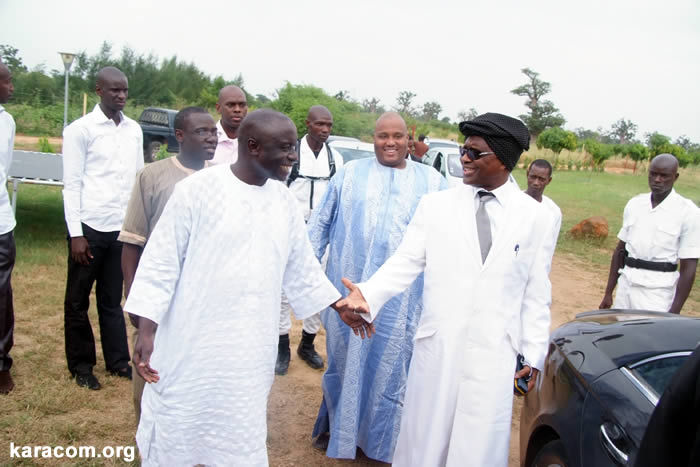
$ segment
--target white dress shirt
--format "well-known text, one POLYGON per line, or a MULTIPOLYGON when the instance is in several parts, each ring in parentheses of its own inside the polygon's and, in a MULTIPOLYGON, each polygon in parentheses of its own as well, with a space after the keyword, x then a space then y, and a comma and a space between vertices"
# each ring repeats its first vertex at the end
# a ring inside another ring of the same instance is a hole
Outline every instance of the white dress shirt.
POLYGON ((212 164, 225 164, 229 165, 235 163, 238 157, 238 138, 229 138, 222 126, 220 120, 216 123, 218 140, 215 154, 211 161, 212 164))
POLYGON ((63 134, 63 167, 64 187, 63 192, 65 217, 70 237, 83 236, 81 222, 98 231, 105 232, 119 231, 122 226, 126 209, 136 174, 144 165, 143 158, 143 135, 140 126, 133 120, 120 113, 121 120, 119 125, 107 117, 97 103, 92 112, 75 121, 65 128, 63 134))
MULTIPOLYGON (((626 243, 626 249, 630 257, 648 261, 678 263, 679 259, 700 258, 700 210, 692 201, 681 196, 672 189, 671 193, 660 203, 652 209, 650 193, 637 195, 628 202, 624 210, 623 225, 617 237, 626 243)), ((624 267, 619 271, 633 284, 646 287, 674 287, 679 276, 679 272, 662 272, 628 267, 624 267)))
POLYGON ((13 118, 0 104, 0 182, 2 187, 0 190, 0 234, 5 234, 13 230, 16 225, 15 217, 10 202, 9 196, 7 190, 7 180, 10 167, 12 162, 15 132, 16 126, 13 118))
MULTIPOLYGON (((492 240, 492 244, 496 242, 496 239, 499 233, 499 228, 503 223, 503 219, 505 208, 511 196, 519 191, 517 184, 507 182, 490 192, 494 195, 494 199, 486 202, 485 207, 490 223, 492 240)), ((481 202, 478 193, 487 190, 480 188, 475 188, 474 194, 475 212, 477 211, 481 202)))
POLYGON ((336 172, 343 166, 343 161, 342 157, 336 157, 326 144, 323 145, 317 157, 309 146, 307 140, 307 134, 300 139, 299 154, 299 177, 290 184, 289 188, 297 199, 302 210, 305 221, 308 221, 312 211, 320 202, 328 186, 329 179, 313 180, 302 177, 313 177, 326 178, 330 176, 329 156, 334 161, 336 172))

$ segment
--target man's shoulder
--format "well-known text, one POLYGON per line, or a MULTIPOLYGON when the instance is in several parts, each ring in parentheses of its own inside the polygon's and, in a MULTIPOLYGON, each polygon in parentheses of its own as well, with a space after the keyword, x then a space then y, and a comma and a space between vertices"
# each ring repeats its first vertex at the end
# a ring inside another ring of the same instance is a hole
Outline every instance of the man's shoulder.
POLYGON ((559 216, 561 216, 561 210, 557 204, 550 198, 545 195, 542 196, 543 200, 543 204, 549 209, 555 213, 558 213, 559 216))
POLYGON ((438 182, 442 178, 444 178, 441 173, 436 170, 432 167, 421 162, 411 161, 413 160, 407 160, 407 164, 410 164, 417 171, 429 179, 433 181, 437 180, 438 182))
MULTIPOLYGON (((444 203, 457 202, 461 202, 464 198, 465 194, 465 190, 470 190, 470 187, 456 186, 448 189, 430 192, 425 194, 421 197, 421 202, 429 204, 435 204, 439 205, 444 203)), ((433 168, 429 167, 432 170, 436 172, 433 168)))
POLYGON ((170 172, 180 171, 173 162, 172 158, 176 156, 171 157, 153 162, 146 165, 139 171, 138 176, 144 179, 156 179, 170 172))
POLYGON ((690 199, 683 196, 674 190, 674 201, 677 206, 684 211, 690 210, 690 211, 695 213, 700 212, 700 209, 695 202, 690 199))
POLYGON ((641 193, 632 197, 629 201, 628 200, 627 206, 632 206, 641 205, 647 202, 649 202, 651 194, 652 193, 649 192, 645 193, 641 193))
POLYGON ((84 129, 90 126, 94 120, 93 112, 90 112, 69 123, 64 129, 64 133, 69 133, 79 131, 84 129))
POLYGON ((0 113, 0 120, 4 120, 9 125, 13 127, 15 126, 15 121, 13 117, 7 110, 8 109, 3 109, 0 113))

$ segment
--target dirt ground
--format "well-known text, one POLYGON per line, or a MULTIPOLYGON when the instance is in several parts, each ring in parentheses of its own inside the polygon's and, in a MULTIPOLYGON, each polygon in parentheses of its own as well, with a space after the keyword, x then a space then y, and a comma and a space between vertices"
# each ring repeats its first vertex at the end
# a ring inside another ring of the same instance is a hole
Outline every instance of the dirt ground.
MULTIPOLYGON (((270 395, 268 415, 268 445, 270 466, 301 466, 349 465, 368 466, 387 465, 366 459, 358 459, 354 461, 340 461, 327 458, 324 454, 312 448, 310 437, 322 396, 320 387, 322 370, 312 370, 296 356, 295 350, 301 334, 301 322, 295 322, 291 335, 292 345, 292 358, 288 375, 277 376, 270 395)), ((552 329, 574 318, 577 313, 597 308, 602 297, 607 271, 593 271, 574 257, 557 255, 554 259, 551 276, 553 288, 552 321, 552 329)), ((519 466, 519 420, 521 401, 515 397, 511 436, 510 467, 519 466)), ((316 349, 325 357, 325 335, 322 330, 316 341, 316 349)))

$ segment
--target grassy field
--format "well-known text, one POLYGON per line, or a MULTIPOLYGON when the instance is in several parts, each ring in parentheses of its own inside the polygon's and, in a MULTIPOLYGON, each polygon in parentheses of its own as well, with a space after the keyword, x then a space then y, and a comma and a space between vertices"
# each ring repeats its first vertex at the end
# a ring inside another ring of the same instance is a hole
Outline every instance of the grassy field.
MULTIPOLYGON (((559 205, 563 214, 562 226, 557 250, 558 254, 569 253, 575 255, 594 268, 609 267, 612 252, 618 241, 616 236, 622 225, 622 217, 624 206, 630 198, 640 193, 649 192, 646 173, 630 174, 602 173, 586 171, 555 171, 552 182, 547 188, 545 194, 550 197, 559 205), (609 226, 609 237, 603 241, 590 241, 573 239, 567 233, 572 227, 582 220, 594 216, 602 216, 607 219, 609 226)), ((678 193, 698 203, 700 202, 700 171, 697 167, 690 169, 681 169, 680 176, 674 187, 678 193)), ((698 276, 685 307, 700 311, 700 276, 698 276)), ((517 169, 513 174, 522 188, 526 187, 525 170, 517 169)))
MULTIPOLYGON (((65 361, 63 331, 63 300, 67 250, 60 188, 22 184, 19 191, 16 234, 17 248, 17 262, 13 278, 16 320, 13 375, 17 386, 11 395, 0 397, 2 412, 0 419, 0 465, 64 465, 65 461, 42 459, 10 459, 10 442, 16 445, 92 445, 99 450, 105 446, 134 446, 135 427, 129 381, 106 375, 98 343, 98 362, 94 372, 103 384, 102 390, 95 392, 79 388, 69 377, 65 361)), ((555 177, 547 192, 561 207, 564 217, 557 255, 574 259, 590 269, 607 270, 611 253, 616 243, 615 236, 621 225, 623 207, 631 196, 648 190, 645 176, 575 171, 555 172, 555 177), (611 236, 602 242, 580 242, 567 237, 566 233, 576 222, 594 215, 602 215, 609 220, 611 236)), ((683 170, 676 186, 681 195, 700 201, 700 170, 683 170)), ((138 461, 103 459, 74 459, 71 463, 77 465, 138 465, 138 461)), ((700 312, 700 281, 696 280, 694 289, 685 309, 700 312)), ((518 168, 514 173, 521 186, 525 186, 524 170, 518 168)), ((97 323, 93 297, 90 314, 93 325, 97 323)))

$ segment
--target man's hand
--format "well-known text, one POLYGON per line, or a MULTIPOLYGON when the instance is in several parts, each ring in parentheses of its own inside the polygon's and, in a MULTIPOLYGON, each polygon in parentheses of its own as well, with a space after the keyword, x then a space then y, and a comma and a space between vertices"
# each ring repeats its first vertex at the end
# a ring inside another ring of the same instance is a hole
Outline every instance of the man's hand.
POLYGON ((342 278, 342 282, 350 292, 346 297, 336 302, 337 310, 342 311, 349 311, 355 313, 370 313, 369 306, 359 288, 348 279, 346 278, 342 278))
POLYGON ((368 337, 375 333, 374 325, 363 318, 359 313, 369 313, 369 307, 360 290, 348 278, 343 278, 341 282, 348 288, 350 292, 348 296, 338 301, 331 306, 338 312, 340 317, 346 324, 352 328, 355 335, 359 335, 364 339, 365 335, 368 337))
POLYGON ((138 315, 134 315, 130 313, 128 313, 128 316, 131 323, 135 328, 138 328, 139 326, 139 317, 138 315))
POLYGON ((613 301, 612 295, 610 294, 605 294, 599 306, 599 309, 610 309, 612 305, 613 301))
POLYGON ((139 317, 139 334, 132 357, 135 369, 147 383, 155 383, 159 381, 158 371, 150 367, 150 359, 154 346, 155 331, 157 327, 156 323, 144 317, 139 317))
POLYGON ((373 324, 368 322, 363 318, 361 316, 350 311, 341 311, 339 313, 341 320, 351 327, 355 335, 359 335, 364 340, 365 336, 369 338, 376 332, 373 324))
POLYGON ((530 375, 530 378, 528 382, 528 393, 533 389, 538 375, 540 370, 535 369, 531 369, 530 365, 525 365, 521 370, 515 373, 514 378, 517 379, 530 375), (530 374, 531 370, 533 372, 530 374))
POLYGON ((83 235, 78 237, 71 237, 71 256, 74 261, 80 264, 85 265, 89 265, 91 259, 93 259, 93 256, 90 251, 89 245, 87 240, 83 235))

